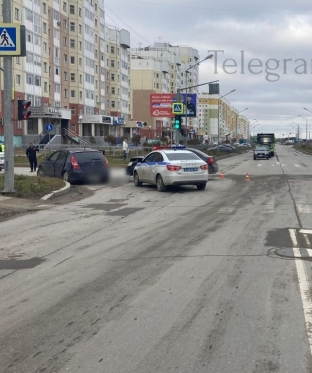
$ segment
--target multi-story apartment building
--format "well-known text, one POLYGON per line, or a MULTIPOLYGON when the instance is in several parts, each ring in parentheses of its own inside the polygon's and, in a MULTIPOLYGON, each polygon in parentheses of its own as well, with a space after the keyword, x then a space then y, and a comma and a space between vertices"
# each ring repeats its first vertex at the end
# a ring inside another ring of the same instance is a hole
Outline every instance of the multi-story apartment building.
MULTIPOLYGON (((73 142, 81 137, 95 136, 101 139, 107 134, 121 132, 119 125, 128 119, 130 103, 129 60, 130 35, 128 31, 116 29, 105 24, 104 0, 82 0, 78 2, 70 0, 15 0, 12 4, 12 22, 24 24, 26 28, 26 44, 27 56, 13 58, 13 70, 14 94, 13 109, 14 141, 16 145, 32 141, 38 142, 46 134, 45 127, 48 123, 53 124, 53 135, 59 136, 59 141, 66 139, 73 142), (31 115, 27 121, 17 121, 17 99, 31 100, 31 115)), ((1 99, 0 117, 3 117, 3 99, 1 99)), ((1 96, 3 98, 3 79, 0 80, 1 96)), ((3 138, 3 126, 0 126, 0 138, 3 138)))
POLYGON ((249 122, 247 118, 239 115, 238 111, 226 101, 226 99, 222 98, 218 95, 211 95, 208 93, 200 93, 198 96, 198 109, 199 135, 203 138, 215 142, 218 138, 218 125, 219 127, 219 133, 220 141, 224 141, 227 138, 247 138, 249 122))
MULTIPOLYGON (((168 43, 157 42, 152 46, 130 50, 131 56, 131 116, 134 121, 143 121, 149 125, 144 129, 140 130, 141 135, 155 139, 167 134, 171 131, 172 125, 172 118, 154 118, 150 116, 150 93, 176 93, 178 89, 184 88, 198 84, 198 66, 193 67, 186 75, 186 70, 198 62, 199 57, 197 50, 186 46, 174 46, 168 43)), ((193 118, 188 118, 188 128, 191 132, 197 132, 197 120, 193 118)), ((187 91, 196 93, 198 89, 194 88, 187 91)))

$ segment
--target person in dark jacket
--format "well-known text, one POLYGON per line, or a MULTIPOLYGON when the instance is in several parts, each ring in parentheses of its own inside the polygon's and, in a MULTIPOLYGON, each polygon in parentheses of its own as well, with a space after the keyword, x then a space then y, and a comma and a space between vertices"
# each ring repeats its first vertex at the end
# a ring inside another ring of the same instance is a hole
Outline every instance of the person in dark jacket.
POLYGON ((28 158, 30 165, 31 172, 36 171, 37 165, 37 154, 35 154, 39 151, 38 147, 35 147, 31 142, 26 150, 26 155, 28 158))

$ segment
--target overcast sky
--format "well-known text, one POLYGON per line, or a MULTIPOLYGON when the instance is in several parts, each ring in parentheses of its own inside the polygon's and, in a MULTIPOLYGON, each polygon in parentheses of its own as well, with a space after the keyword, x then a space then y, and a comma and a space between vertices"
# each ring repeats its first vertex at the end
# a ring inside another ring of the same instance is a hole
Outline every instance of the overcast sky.
POLYGON ((201 60, 211 51, 221 50, 212 60, 207 60, 200 65, 200 83, 219 79, 221 96, 234 89, 237 90, 225 98, 240 111, 248 107, 244 113, 249 120, 256 119, 261 123, 254 129, 263 132, 272 131, 279 134, 294 133, 295 129, 289 124, 294 122, 299 124, 305 139, 306 129, 306 121, 299 114, 308 119, 312 138, 312 114, 302 108, 312 110, 312 0, 255 0, 251 1, 243 0, 232 1, 228 0, 211 1, 201 0, 105 0, 106 23, 128 30, 131 34, 131 48, 137 48, 152 45, 157 41, 168 42, 175 45, 186 45, 198 49, 201 60))

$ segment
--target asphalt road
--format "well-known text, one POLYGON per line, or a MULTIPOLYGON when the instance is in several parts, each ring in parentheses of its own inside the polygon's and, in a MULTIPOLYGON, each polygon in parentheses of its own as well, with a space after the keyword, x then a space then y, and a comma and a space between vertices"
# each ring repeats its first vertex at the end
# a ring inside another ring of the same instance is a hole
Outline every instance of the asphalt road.
POLYGON ((85 200, 23 216, 0 224, 0 371, 6 373, 196 373, 267 373, 271 372, 296 373, 312 372, 312 327, 311 266, 312 218, 311 157, 297 152, 292 147, 278 146, 276 158, 254 161, 251 153, 218 161, 225 178, 220 180, 219 174, 211 177, 204 192, 190 186, 160 194, 153 186, 136 187, 126 180, 118 185, 97 187, 95 195, 85 200), (244 181, 248 171, 251 181, 244 181))

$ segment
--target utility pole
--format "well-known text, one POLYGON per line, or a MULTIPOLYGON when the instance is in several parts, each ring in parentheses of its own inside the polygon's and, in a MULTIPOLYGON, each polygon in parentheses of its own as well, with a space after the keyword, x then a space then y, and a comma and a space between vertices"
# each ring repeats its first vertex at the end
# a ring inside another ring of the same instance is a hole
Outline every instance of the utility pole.
MULTIPOLYGON (((14 181, 14 148, 13 143, 12 106, 13 69, 12 62, 12 56, 10 55, 3 56, 4 84, 4 140, 5 146, 4 187, 4 193, 11 193, 15 192, 14 181)), ((11 23, 11 0, 3 0, 3 23, 11 23)))

